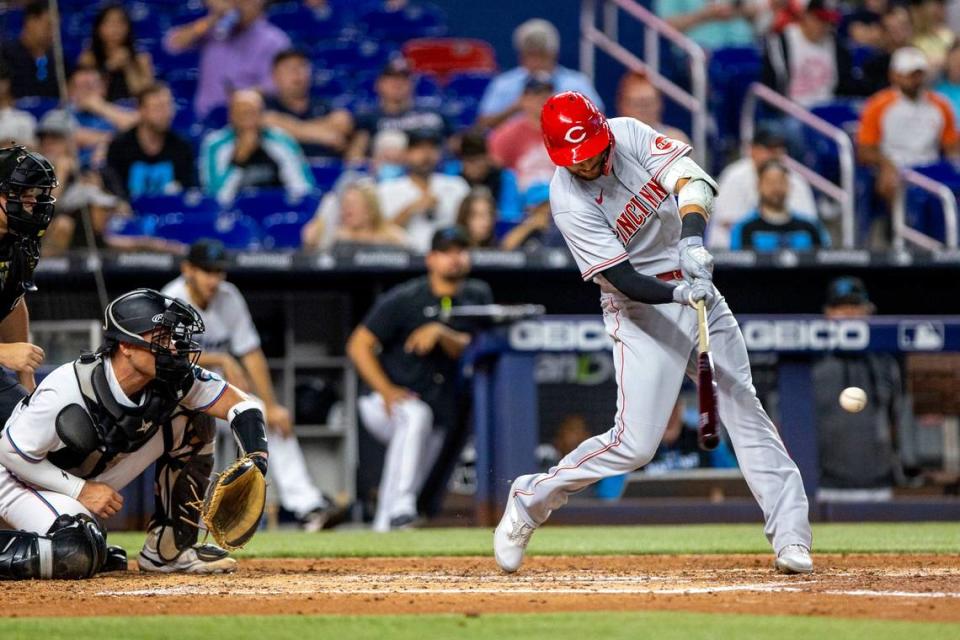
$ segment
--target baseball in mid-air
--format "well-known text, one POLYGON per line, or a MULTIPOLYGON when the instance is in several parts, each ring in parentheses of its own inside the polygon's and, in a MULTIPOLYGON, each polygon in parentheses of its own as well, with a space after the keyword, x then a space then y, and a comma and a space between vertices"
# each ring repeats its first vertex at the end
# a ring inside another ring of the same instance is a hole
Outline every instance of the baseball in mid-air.
POLYGON ((863 410, 867 403, 867 396, 864 390, 858 387, 848 387, 843 390, 839 397, 839 403, 844 410, 853 413, 857 413, 863 410))

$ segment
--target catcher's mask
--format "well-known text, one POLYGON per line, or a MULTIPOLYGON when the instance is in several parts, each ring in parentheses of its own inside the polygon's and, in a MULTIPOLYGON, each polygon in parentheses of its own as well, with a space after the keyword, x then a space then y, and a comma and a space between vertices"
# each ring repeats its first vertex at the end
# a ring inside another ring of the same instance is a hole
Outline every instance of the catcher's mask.
POLYGON ((112 352, 120 342, 146 348, 155 356, 156 370, 156 379, 178 387, 191 372, 201 353, 201 347, 193 336, 204 332, 205 327, 197 311, 187 303, 151 289, 143 288, 127 293, 112 301, 105 309, 103 330, 104 340, 100 352, 112 352))
POLYGON ((31 278, 40 255, 40 241, 53 218, 56 200, 51 191, 59 185, 53 166, 44 156, 18 145, 0 149, 0 191, 6 198, 6 204, 3 209, 7 219, 8 232, 14 239, 15 250, 14 259, 21 261, 22 284, 24 289, 30 291, 37 290, 31 278))

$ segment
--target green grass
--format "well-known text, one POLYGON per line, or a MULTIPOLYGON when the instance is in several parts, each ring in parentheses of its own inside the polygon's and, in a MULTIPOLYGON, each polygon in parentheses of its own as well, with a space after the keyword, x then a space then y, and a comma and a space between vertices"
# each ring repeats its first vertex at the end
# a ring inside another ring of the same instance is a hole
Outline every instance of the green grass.
MULTIPOLYGON (((711 525, 576 527, 544 526, 533 538, 528 551, 534 555, 579 555, 771 553, 760 524, 745 525, 711 525)), ((451 528, 447 529, 427 529, 380 534, 364 530, 345 530, 314 534, 295 532, 259 532, 247 548, 235 554, 239 557, 327 557, 488 555, 492 553, 492 529, 451 528)), ((822 524, 814 526, 814 550, 821 553, 960 553, 960 527, 955 523, 860 523, 856 524, 822 524)), ((110 533, 110 543, 123 545, 132 555, 139 550, 144 537, 142 533, 110 533)))
POLYGON ((212 638, 251 639, 357 638, 362 639, 420 640, 440 638, 471 640, 590 638, 605 640, 652 638, 659 640, 680 640, 716 638, 798 640, 817 638, 843 638, 847 640, 901 640, 905 637, 915 640, 955 638, 960 632, 960 625, 805 617, 732 615, 670 612, 597 613, 489 615, 470 617, 455 615, 368 616, 279 616, 92 618, 67 618, 25 619, 0 622, 2 638, 35 638, 72 640, 114 638, 208 640, 212 638))

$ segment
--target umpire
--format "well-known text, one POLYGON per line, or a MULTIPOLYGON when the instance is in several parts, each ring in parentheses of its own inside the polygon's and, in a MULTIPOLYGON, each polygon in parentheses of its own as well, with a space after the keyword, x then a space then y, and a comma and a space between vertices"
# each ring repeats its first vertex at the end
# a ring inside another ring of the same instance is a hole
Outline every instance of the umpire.
POLYGON ((59 186, 52 164, 43 156, 18 145, 0 149, 0 366, 17 374, 17 380, 5 372, 0 372, 0 428, 4 424, 19 401, 36 387, 34 372, 43 360, 44 353, 41 348, 28 342, 29 330, 29 316, 23 294, 37 290, 31 279, 40 255, 40 242, 53 216, 55 199, 52 192, 59 186))
POLYGON ((485 282, 468 278, 470 267, 467 236, 460 227, 448 227, 435 232, 426 259, 427 275, 399 285, 382 295, 348 340, 347 352, 368 388, 358 402, 360 418, 368 432, 387 447, 373 527, 378 532, 411 526, 417 518, 417 497, 446 440, 457 441, 454 435, 459 429, 458 362, 478 326, 475 320, 455 318, 446 323, 434 320, 427 310, 447 310, 460 305, 492 304, 492 292, 485 282))

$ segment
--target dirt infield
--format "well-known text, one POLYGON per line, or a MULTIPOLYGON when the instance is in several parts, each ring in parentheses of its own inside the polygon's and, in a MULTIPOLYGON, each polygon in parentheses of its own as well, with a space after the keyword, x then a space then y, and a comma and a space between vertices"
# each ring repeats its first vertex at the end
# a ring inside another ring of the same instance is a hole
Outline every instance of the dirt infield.
POLYGON ((784 576, 773 573, 769 556, 704 556, 530 557, 522 570, 511 577, 499 572, 491 558, 387 558, 243 560, 237 573, 226 576, 161 576, 130 571, 81 582, 40 582, 0 583, 3 617, 183 614, 310 614, 481 613, 665 609, 710 612, 813 615, 960 622, 960 556, 906 555, 816 555, 817 573, 811 576, 784 576))

